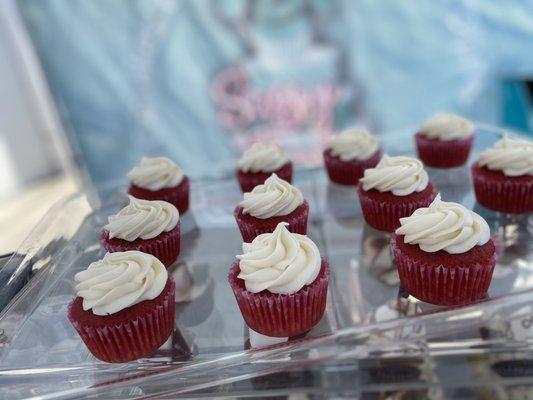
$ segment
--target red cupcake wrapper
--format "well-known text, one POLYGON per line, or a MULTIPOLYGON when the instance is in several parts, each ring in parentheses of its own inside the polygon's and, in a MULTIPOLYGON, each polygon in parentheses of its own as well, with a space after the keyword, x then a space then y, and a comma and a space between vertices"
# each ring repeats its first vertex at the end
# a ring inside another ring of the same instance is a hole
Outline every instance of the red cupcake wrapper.
POLYGON ((394 231, 400 224, 399 219, 405 217, 410 216, 416 209, 429 206, 437 194, 433 185, 430 181, 427 187, 421 192, 414 193, 407 196, 396 196, 389 192, 381 193, 375 190, 365 191, 362 187, 361 182, 358 186, 358 190, 359 198, 364 217, 367 224, 378 230, 389 232, 394 231))
MULTIPOLYGON (((484 257, 473 256, 469 258, 467 253, 456 255, 450 255, 441 251, 434 253, 425 253, 423 258, 419 258, 405 250, 407 246, 415 246, 403 243, 403 238, 393 234, 391 238, 391 245, 402 286, 408 293, 418 299, 431 304, 442 305, 460 305, 470 303, 482 298, 488 290, 491 280, 497 257, 492 238, 482 249, 478 249, 479 253, 487 250, 488 254, 484 257), (456 256, 456 262, 451 261, 456 256)), ((421 252, 423 251, 414 249, 416 251, 421 252)))
POLYGON ((244 242, 250 243, 257 236, 261 234, 273 232, 278 224, 281 222, 286 222, 289 224, 288 229, 291 232, 305 235, 307 232, 307 226, 309 206, 306 200, 304 203, 298 207, 291 213, 284 216, 262 219, 251 216, 242 212, 243 208, 239 206, 235 208, 234 215, 244 242))
POLYGON ((278 177, 292 184, 293 166, 292 162, 289 162, 277 170, 269 172, 244 172, 239 169, 236 169, 236 176, 242 191, 243 192, 248 192, 252 191, 255 186, 262 184, 274 173, 276 173, 278 177))
POLYGON ((462 140, 441 141, 441 140, 428 138, 419 132, 415 134, 415 140, 419 158, 426 166, 437 168, 449 168, 458 167, 465 164, 469 156, 474 139, 474 135, 462 140))
POLYGON ((155 256, 167 267, 173 264, 176 260, 180 252, 180 223, 179 221, 174 229, 168 232, 164 232, 152 239, 137 239, 131 242, 118 238, 109 239, 109 231, 102 230, 100 238, 103 246, 108 252, 121 252, 133 250, 137 250, 155 256))
POLYGON ((326 168, 330 180, 338 184, 345 185, 356 185, 364 174, 364 170, 366 169, 375 167, 381 159, 381 151, 379 150, 367 160, 363 160, 343 161, 331 154, 331 148, 324 151, 323 155, 326 168))
POLYGON ((188 177, 184 176, 182 181, 178 186, 171 188, 165 188, 154 191, 142 188, 133 184, 130 185, 128 193, 137 198, 148 200, 161 200, 166 201, 174 205, 178 210, 180 214, 184 214, 189 209, 189 205, 190 182, 188 177))
POLYGON ((128 362, 150 355, 166 341, 173 331, 175 306, 174 297, 174 281, 170 278, 161 294, 153 300, 144 301, 117 313, 107 316, 96 316, 90 310, 84 311, 82 307, 82 297, 76 297, 70 304, 68 308, 68 318, 91 353, 97 358, 105 362, 116 363, 128 362))
POLYGON ((506 176, 500 171, 492 171, 480 166, 475 162, 471 168, 475 193, 478 203, 487 208, 496 211, 507 213, 524 213, 533 212, 533 177, 529 176, 511 177, 506 176))
POLYGON ((320 273, 314 282, 293 294, 274 294, 265 290, 255 294, 247 291, 243 280, 237 278, 240 271, 238 260, 234 262, 229 273, 228 279, 244 319, 249 328, 264 335, 272 337, 290 337, 302 334, 308 331, 318 323, 324 315, 326 305, 330 267, 327 261, 323 259, 320 273))

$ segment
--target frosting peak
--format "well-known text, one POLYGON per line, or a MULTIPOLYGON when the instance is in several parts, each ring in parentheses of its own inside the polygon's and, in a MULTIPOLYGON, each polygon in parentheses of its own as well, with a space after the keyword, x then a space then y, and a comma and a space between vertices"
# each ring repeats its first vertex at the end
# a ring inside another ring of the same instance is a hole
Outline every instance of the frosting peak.
POLYGON ((91 263, 86 270, 79 272, 75 276, 77 295, 83 298, 83 310, 92 309, 93 314, 102 316, 113 314, 143 301, 155 299, 163 290, 168 278, 167 271, 163 264, 154 256, 137 251, 107 253, 101 260, 91 263))
POLYGON ((250 172, 254 173, 259 172, 271 172, 279 169, 290 161, 282 148, 276 145, 272 144, 255 143, 248 149, 244 152, 238 163, 239 169, 244 172, 250 172))
POLYGON ((469 138, 474 132, 474 125, 469 120, 457 115, 449 113, 437 113, 423 122, 419 130, 423 135, 431 139, 437 139, 443 141, 448 141, 469 138))
POLYGON ((423 169, 423 164, 417 159, 410 157, 403 156, 391 157, 384 155, 376 167, 364 170, 364 175, 360 181, 363 185, 363 189, 366 191, 373 189, 383 192, 391 191, 395 196, 404 196, 425 190, 428 184, 429 180, 427 172, 423 169))
POLYGON ((492 170, 501 170, 505 176, 516 176, 533 175, 533 142, 522 140, 513 140, 504 135, 504 138, 497 142, 493 147, 481 153, 478 164, 492 170))
POLYGON ((288 232, 287 223, 283 222, 278 224, 273 233, 259 235, 250 243, 243 243, 243 254, 236 257, 240 260, 240 273, 237 277, 244 280, 246 288, 249 292, 256 293, 267 290, 273 293, 289 294, 294 293, 313 282, 319 274, 321 266, 321 260, 320 253, 315 243, 306 236, 288 232))
POLYGON ((343 131, 336 135, 331 142, 331 154, 339 158, 343 161, 362 160, 366 160, 376 153, 379 148, 379 144, 377 139, 367 131, 364 131, 351 129, 343 131))
POLYGON ((181 168, 171 160, 165 157, 159 157, 153 158, 143 157, 141 160, 141 165, 132 169, 128 174, 130 181, 135 185, 142 188, 155 191, 165 188, 177 187, 183 180, 184 174, 181 168))
POLYGON ((179 220, 179 213, 175 206, 165 201, 154 201, 138 199, 130 195, 128 205, 120 210, 117 214, 109 217, 108 222, 103 228, 109 232, 109 238, 118 238, 129 241, 133 241, 139 238, 146 240, 154 238, 163 232, 168 232, 175 228, 179 220))
POLYGON ((451 254, 465 253, 477 245, 483 245, 490 240, 490 230, 488 224, 481 216, 457 203, 442 201, 439 193, 431 204, 427 207, 417 209, 411 216, 400 219, 401 226, 395 232, 399 235, 405 235, 404 239, 406 243, 419 245, 420 249, 426 252, 435 252, 443 250, 451 254))
POLYGON ((257 186, 250 192, 243 194, 244 198, 239 205, 243 208, 243 213, 248 214, 254 217, 262 219, 273 217, 288 215, 304 202, 303 195, 297 188, 273 173, 263 184, 257 186))

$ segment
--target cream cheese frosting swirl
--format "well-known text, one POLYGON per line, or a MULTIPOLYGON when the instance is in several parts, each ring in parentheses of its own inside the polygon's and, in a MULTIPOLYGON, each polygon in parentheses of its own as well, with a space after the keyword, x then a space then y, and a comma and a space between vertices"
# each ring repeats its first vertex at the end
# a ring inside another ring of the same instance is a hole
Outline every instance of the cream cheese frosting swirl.
POLYGON ((479 157, 478 164, 492 170, 497 170, 502 171, 505 176, 520 176, 533 175, 533 142, 522 140, 513 140, 506 136, 499 141, 491 148, 483 152, 479 157))
POLYGON ((254 173, 259 172, 269 172, 276 171, 289 162, 289 159, 281 147, 273 144, 256 143, 244 152, 241 158, 238 162, 238 166, 241 171, 254 173))
POLYGON ((439 193, 431 204, 427 207, 417 209, 411 216, 400 219, 401 226, 396 230, 396 234, 404 236, 405 243, 418 244, 421 250, 432 253, 443 250, 451 254, 465 253, 477 245, 483 245, 490 240, 490 230, 488 224, 481 216, 457 203, 442 201, 439 193))
POLYGON ((91 263, 86 270, 80 272, 75 275, 75 280, 77 284, 75 288, 77 296, 82 297, 84 310, 92 309, 93 314, 103 316, 115 313, 146 300, 151 300, 160 295, 164 288, 168 279, 166 267, 154 256, 137 251, 127 251, 123 252, 107 253, 101 260, 91 263))
POLYGON ((375 189, 381 192, 386 192, 390 191, 397 196, 405 196, 417 192, 423 191, 428 185, 429 180, 427 172, 424 170, 423 165, 419 160, 411 157, 401 156, 391 157, 384 155, 376 167, 364 170, 364 175, 361 179, 364 191, 375 189))
POLYGON ((474 132, 474 125, 469 120, 457 115, 449 113, 437 113, 423 122, 419 130, 423 135, 431 139, 437 139, 443 141, 447 141, 465 139, 471 136, 474 132))
POLYGON ((134 167, 128 174, 130 181, 135 185, 142 188, 155 191, 165 188, 177 187, 182 181, 184 177, 184 174, 181 168, 171 160, 165 157, 159 157, 153 158, 143 157, 141 160, 141 165, 138 167, 134 167))
POLYGON ((168 232, 175 228, 179 220, 179 213, 175 206, 165 201, 154 201, 138 199, 130 195, 129 198, 130 203, 115 215, 108 217, 108 224, 104 226, 104 230, 108 230, 109 238, 119 238, 128 241, 133 241, 139 238, 144 240, 153 238, 164 232, 168 232))
POLYGON ((243 194, 244 198, 239 205, 243 208, 243 213, 248 214, 254 217, 262 219, 273 217, 288 215, 292 212, 304 202, 303 196, 299 189, 279 177, 274 173, 262 184, 257 186, 250 192, 243 194))
POLYGON ((330 147, 332 155, 344 161, 361 160, 366 160, 376 153, 379 148, 379 143, 377 139, 367 131, 353 130, 345 130, 338 134, 332 139, 330 147))
POLYGON ((311 284, 317 277, 321 268, 321 260, 320 253, 315 243, 305 235, 290 233, 287 228, 287 223, 282 222, 278 224, 273 233, 259 235, 250 243, 243 243, 243 254, 236 257, 240 260, 240 271, 238 278, 243 279, 247 290, 255 294, 266 289, 272 293, 287 294, 295 293, 307 285, 311 284))

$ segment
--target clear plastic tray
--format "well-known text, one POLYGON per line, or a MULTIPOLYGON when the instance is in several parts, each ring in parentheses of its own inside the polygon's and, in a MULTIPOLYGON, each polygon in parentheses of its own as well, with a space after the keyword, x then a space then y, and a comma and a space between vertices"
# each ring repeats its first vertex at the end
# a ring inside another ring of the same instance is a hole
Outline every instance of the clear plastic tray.
MULTIPOLYGON (((298 171, 294 181, 310 204, 309 235, 329 260, 332 270, 326 314, 321 322, 305 336, 281 342, 253 336, 245 326, 227 280, 228 270, 242 243, 232 213, 241 196, 234 178, 221 181, 197 181, 192 183, 192 210, 182 217, 182 253, 171 271, 176 282, 176 311, 175 330, 169 341, 150 357, 126 364, 108 364, 97 360, 87 350, 66 317, 66 307, 74 296, 74 274, 105 254, 98 241, 100 230, 109 215, 116 212, 127 200, 123 190, 110 191, 101 203, 81 194, 74 195, 53 208, 1 272, 11 277, 0 291, 1 297, 20 282, 20 276, 31 272, 32 278, 0 314, 0 398, 43 396, 47 398, 71 398, 106 393, 106 398, 115 396, 189 393, 290 368, 385 353, 405 356, 429 347, 437 352, 476 348, 478 341, 461 342, 448 336, 459 331, 504 320, 523 321, 531 312, 533 281, 533 215, 508 216, 488 211, 476 204, 471 187, 469 167, 447 170, 427 170, 445 200, 461 202, 486 218, 500 247, 501 255, 486 299, 474 305, 454 308, 437 307, 416 300, 402 290, 390 255, 388 235, 372 229, 363 222, 355 189, 330 184, 322 169, 298 171)), ((407 133, 382 137, 387 154, 413 154, 413 146, 407 133)), ((497 130, 486 128, 479 131, 472 160, 500 137, 497 130)), ((503 346, 510 339, 507 331, 495 340, 503 346)), ((529 326, 521 334, 516 340, 529 341, 529 326)), ((486 346, 488 337, 475 337, 486 346)))

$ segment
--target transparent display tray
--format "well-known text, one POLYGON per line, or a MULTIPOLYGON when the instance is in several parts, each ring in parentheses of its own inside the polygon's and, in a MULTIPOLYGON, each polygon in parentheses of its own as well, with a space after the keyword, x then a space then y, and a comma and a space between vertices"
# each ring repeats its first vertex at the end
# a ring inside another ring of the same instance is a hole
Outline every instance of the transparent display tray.
MULTIPOLYGON (((321 365, 339 365, 343 360, 388 354, 402 357, 411 354, 446 354, 495 346, 517 346, 530 340, 531 304, 533 297, 533 215, 510 216, 492 212, 476 204, 472 189, 469 167, 447 170, 426 169, 445 200, 460 202, 485 217, 500 248, 500 255, 487 297, 476 304, 452 308, 440 307, 417 301, 402 290, 389 248, 389 235, 370 228, 363 220, 355 189, 330 184, 323 169, 297 171, 294 182, 302 191, 310 206, 308 233, 328 260, 332 269, 326 313, 321 322, 305 336, 283 340, 274 340, 251 333, 245 325, 227 281, 229 267, 241 250, 242 240, 233 217, 233 209, 242 197, 234 178, 218 181, 193 181, 191 191, 192 209, 182 217, 182 253, 170 270, 176 282, 175 330, 167 342, 150 357, 126 364, 108 364, 95 359, 86 348, 66 317, 67 304, 74 298, 74 275, 105 254, 99 242, 99 234, 109 215, 119 210, 127 200, 124 189, 111 190, 100 200, 80 193, 65 200, 51 210, 11 260, 0 272, 0 276, 9 276, 0 288, 0 299, 4 301, 20 288, 21 276, 32 277, 0 313, 0 398, 76 398, 105 394, 105 398, 120 398, 128 396, 182 395, 202 390, 205 396, 211 388, 289 369, 321 365), (489 335, 457 336, 458 332, 490 326, 489 335)), ((389 155, 415 154, 409 134, 399 133, 381 138, 385 150, 389 155)), ((481 128, 470 161, 500 137, 497 129, 481 128)))

